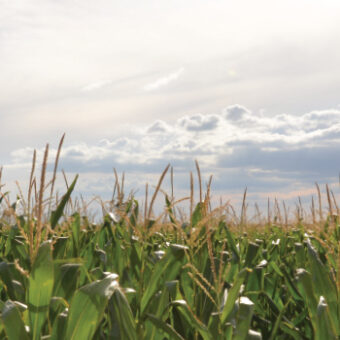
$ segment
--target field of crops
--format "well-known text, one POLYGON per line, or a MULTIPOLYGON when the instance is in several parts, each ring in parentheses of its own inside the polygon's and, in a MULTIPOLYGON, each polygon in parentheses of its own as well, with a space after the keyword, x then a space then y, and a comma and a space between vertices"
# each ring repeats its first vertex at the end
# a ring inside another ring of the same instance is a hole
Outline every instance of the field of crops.
POLYGON ((18 215, 16 204, 8 202, 6 193, 1 193, 0 256, 0 339, 128 339, 205 339, 336 339, 340 336, 339 283, 340 258, 339 253, 340 227, 337 215, 326 214, 308 224, 301 220, 292 225, 275 218, 261 224, 247 223, 241 218, 237 221, 227 218, 224 206, 212 210, 209 206, 209 190, 193 207, 187 222, 175 212, 173 198, 164 195, 165 212, 159 219, 153 218, 152 207, 159 185, 148 206, 142 209, 132 196, 124 200, 118 184, 118 196, 100 223, 94 223, 78 211, 67 214, 65 209, 72 205, 71 193, 76 183, 77 177, 49 213, 50 202, 42 199, 45 189, 43 168, 39 192, 30 193, 22 215, 18 215))

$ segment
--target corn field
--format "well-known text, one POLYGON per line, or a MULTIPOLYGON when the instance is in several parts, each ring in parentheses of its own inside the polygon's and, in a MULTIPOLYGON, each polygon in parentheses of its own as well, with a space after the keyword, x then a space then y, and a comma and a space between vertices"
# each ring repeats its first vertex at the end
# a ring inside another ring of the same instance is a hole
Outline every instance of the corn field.
MULTIPOLYGON (((9 202, 6 193, 1 193, 0 246, 0 339, 52 339, 122 339, 126 340, 141 339, 155 340, 174 339, 216 340, 221 339, 338 339, 340 335, 339 301, 340 285, 340 259, 339 255, 340 223, 335 213, 309 223, 297 219, 294 224, 281 225, 276 219, 261 225, 247 224, 242 218, 236 223, 227 219, 221 207, 214 210, 209 209, 209 187, 204 197, 200 189, 200 201, 194 205, 192 193, 190 199, 192 210, 186 222, 176 214, 173 197, 164 194, 164 212, 160 218, 153 218, 152 206, 166 171, 162 175, 149 206, 145 203, 144 210, 133 196, 124 199, 121 186, 116 182, 117 200, 105 214, 102 223, 94 223, 78 210, 66 215, 66 210, 72 203, 71 195, 78 177, 66 189, 64 195, 53 204, 49 199, 44 200, 43 195, 46 190, 45 172, 48 148, 46 149, 39 191, 34 173, 35 159, 33 163, 28 196, 23 214, 16 214, 16 205, 9 202)), ((51 198, 53 194, 53 179, 49 185, 51 198)))

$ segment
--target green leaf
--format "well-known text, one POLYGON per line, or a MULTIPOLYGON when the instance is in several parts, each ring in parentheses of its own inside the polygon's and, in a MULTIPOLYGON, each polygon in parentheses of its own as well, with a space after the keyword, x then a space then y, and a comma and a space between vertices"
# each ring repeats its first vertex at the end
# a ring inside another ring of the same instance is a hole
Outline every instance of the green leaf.
POLYGON ((49 324, 52 326, 59 314, 63 312, 69 307, 69 303, 63 298, 59 296, 53 296, 51 299, 49 311, 49 324))
POLYGON ((14 300, 16 299, 15 294, 15 289, 12 280, 12 278, 9 267, 7 263, 8 262, 1 262, 0 265, 0 279, 4 284, 6 288, 8 295, 10 299, 14 300))
MULTIPOLYGON (((157 318, 158 318, 165 322, 169 317, 170 313, 169 312, 169 302, 172 298, 169 296, 173 295, 177 295, 178 286, 177 288, 174 283, 179 281, 171 281, 165 283, 165 288, 164 285, 162 291, 157 292, 148 307, 148 314, 150 314, 157 318)), ((160 332, 158 328, 150 321, 150 322, 147 321, 146 323, 144 335, 145 338, 152 340, 158 339, 159 334, 160 332)))
POLYGON ((295 340, 299 340, 303 338, 298 329, 296 328, 294 328, 294 326, 287 322, 281 322, 280 327, 281 330, 285 332, 285 333, 290 335, 295 340))
POLYGON ((50 340, 56 340, 65 339, 65 334, 67 322, 67 315, 68 317, 66 310, 58 315, 53 325, 51 336, 50 340))
POLYGON ((69 237, 68 236, 64 237, 59 237, 55 238, 54 242, 53 251, 53 258, 56 259, 60 259, 64 258, 64 254, 67 247, 68 241, 69 241, 69 237))
POLYGON ((255 259, 258 251, 259 249, 259 245, 255 244, 257 243, 249 242, 248 246, 247 251, 245 262, 245 267, 251 267, 251 266, 255 259))
POLYGON ((14 302, 10 300, 6 301, 6 302, 1 314, 1 318, 3 322, 6 334, 9 340, 16 340, 20 339, 24 340, 29 339, 27 332, 26 332, 24 323, 19 312, 18 308, 14 302))
POLYGON ((172 302, 171 301, 171 305, 176 308, 191 326, 198 331, 204 340, 212 340, 212 337, 206 325, 203 324, 193 313, 188 307, 188 306, 185 300, 177 300, 172 302))
POLYGON ((330 340, 334 340, 338 339, 338 338, 330 317, 330 312, 328 308, 328 306, 323 296, 321 296, 317 307, 317 319, 316 335, 315 339, 318 340, 323 340, 325 339, 330 340))
POLYGON ((296 257, 297 265, 302 268, 305 264, 306 260, 305 257, 305 253, 303 244, 297 242, 293 245, 295 246, 296 257))
POLYGON ((247 274, 252 271, 249 269, 245 268, 239 272, 233 285, 229 291, 228 292, 227 298, 222 310, 221 321, 222 324, 225 324, 233 310, 237 299, 238 298, 241 286, 243 283, 247 274))
POLYGON ((309 261, 311 265, 312 280, 315 292, 318 297, 323 296, 326 300, 329 309, 332 322, 336 329, 338 335, 340 335, 340 329, 338 309, 337 288, 335 282, 331 278, 330 273, 325 265, 321 261, 316 251, 311 244, 309 239, 307 243, 308 257, 309 261))
POLYGON ((167 195, 165 195, 165 199, 166 205, 168 211, 168 215, 171 222, 172 223, 176 225, 176 221, 174 217, 174 214, 171 203, 167 195))
POLYGON ((42 328, 47 318, 50 301, 52 294, 54 279, 54 270, 52 256, 51 242, 48 241, 41 244, 34 262, 32 270, 29 277, 28 300, 28 305, 30 326, 30 330, 32 335, 32 339, 40 339, 42 328))
POLYGON ((76 175, 76 176, 72 183, 68 189, 66 193, 62 198, 56 210, 54 211, 52 211, 50 220, 51 228, 54 229, 63 213, 65 207, 70 198, 71 195, 73 191, 78 178, 78 175, 76 175))
POLYGON ((108 302, 116 288, 119 286, 117 279, 118 279, 118 275, 114 274, 110 274, 102 280, 93 282, 80 288, 75 294, 72 300, 69 311, 66 333, 65 339, 70 340, 76 340, 80 339, 84 340, 92 338, 102 318, 108 302))
POLYGON ((79 254, 80 233, 80 227, 81 229, 80 222, 80 217, 79 213, 75 213, 73 216, 73 221, 71 225, 72 235, 73 243, 73 247, 74 251, 73 252, 73 256, 77 257, 79 254))
POLYGON ((248 298, 244 296, 240 298, 239 307, 237 314, 236 321, 236 326, 235 333, 233 339, 234 340, 242 340, 246 338, 249 330, 251 321, 252 319, 254 308, 254 303, 248 298))
POLYGON ((114 318, 119 328, 120 338, 128 340, 137 340, 136 325, 131 309, 127 300, 124 294, 118 286, 114 292, 109 302, 109 307, 112 312, 114 318))
POLYGON ((235 241, 227 225, 223 221, 219 223, 222 225, 223 225, 225 232, 226 230, 227 241, 228 239, 228 244, 231 249, 231 250, 236 258, 237 258, 237 261, 239 261, 240 257, 238 249, 237 249, 235 241))
POLYGON ((169 324, 165 322, 161 319, 151 314, 146 314, 148 318, 148 320, 152 322, 154 325, 154 326, 163 331, 171 337, 171 339, 178 340, 184 340, 184 338, 169 324))
POLYGON ((203 216, 204 204, 203 202, 199 202, 196 206, 192 215, 192 227, 194 227, 202 220, 203 216))
POLYGON ((172 244, 162 259, 156 263, 146 289, 142 297, 141 302, 141 315, 145 312, 146 308, 150 302, 150 300, 154 294, 166 281, 170 281, 176 278, 182 266, 182 261, 184 257, 187 247, 179 245, 172 244))
POLYGON ((282 308, 277 318, 276 319, 274 326, 272 330, 271 335, 269 340, 274 340, 278 331, 280 327, 281 321, 285 311, 290 301, 289 299, 288 301, 284 307, 285 308, 282 308))
POLYGON ((68 263, 60 266, 60 268, 57 268, 55 272, 55 282, 53 291, 53 295, 56 296, 62 297, 68 300, 74 292, 77 286, 77 281, 79 274, 81 264, 77 263, 68 263))
POLYGON ((294 300, 299 301, 303 300, 296 286, 291 277, 291 275, 289 275, 285 267, 284 266, 280 267, 280 268, 283 274, 288 288, 294 299, 294 300))

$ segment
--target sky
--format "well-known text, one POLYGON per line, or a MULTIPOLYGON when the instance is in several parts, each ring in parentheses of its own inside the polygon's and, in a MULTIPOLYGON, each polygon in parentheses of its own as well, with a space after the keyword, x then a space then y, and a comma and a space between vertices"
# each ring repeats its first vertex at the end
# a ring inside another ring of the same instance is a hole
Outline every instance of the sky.
POLYGON ((28 178, 33 150, 38 150, 39 162, 45 143, 50 143, 52 161, 61 135, 66 133, 60 166, 71 177, 80 172, 78 190, 86 195, 109 196, 113 185, 113 168, 126 173, 126 185, 140 193, 145 182, 156 184, 159 175, 169 162, 174 167, 175 187, 180 196, 189 191, 189 172, 195 170, 195 159, 200 163, 205 183, 212 173, 214 193, 226 199, 239 199, 247 186, 249 197, 258 200, 274 197, 282 199, 310 196, 315 182, 337 184, 340 170, 339 148, 340 144, 340 20, 340 2, 335 0, 260 1, 184 0, 109 1, 69 0, 0 0, 0 163, 3 167, 3 182, 14 192, 16 179, 24 185, 28 178))

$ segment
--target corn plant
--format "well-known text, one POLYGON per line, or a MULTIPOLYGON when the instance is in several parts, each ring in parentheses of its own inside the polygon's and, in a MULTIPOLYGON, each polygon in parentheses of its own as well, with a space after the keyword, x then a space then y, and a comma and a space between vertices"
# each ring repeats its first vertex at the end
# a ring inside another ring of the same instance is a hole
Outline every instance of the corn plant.
MULTIPOLYGON (((110 210, 103 205, 104 216, 102 222, 94 223, 78 209, 67 209, 73 206, 72 193, 76 185, 78 176, 67 186, 63 195, 52 203, 53 183, 48 201, 43 199, 48 148, 46 148, 40 186, 37 191, 35 175, 31 175, 29 198, 22 215, 15 214, 16 206, 10 203, 6 193, 2 193, 0 204, 10 211, 11 219, 2 214, 0 229, 0 339, 193 339, 198 340, 243 339, 336 339, 340 337, 339 282, 339 255, 340 225, 337 217, 330 212, 326 218, 316 221, 314 213, 312 224, 300 220, 289 226, 270 218, 260 226, 246 222, 245 195, 240 219, 235 222, 226 217, 227 205, 214 210, 210 209, 210 180, 205 194, 199 179, 200 201, 194 205, 192 180, 190 199, 191 206, 189 219, 183 220, 176 211, 176 203, 173 197, 165 194, 164 213, 158 218, 154 217, 153 206, 168 168, 164 171, 149 204, 146 199, 143 213, 139 203, 132 195, 124 199, 123 184, 116 180, 117 202, 109 202, 110 210), (32 204, 31 196, 36 198, 32 204)), ((54 183, 57 166, 58 153, 52 181, 54 183)), ((36 165, 34 156, 32 174, 36 165)))

